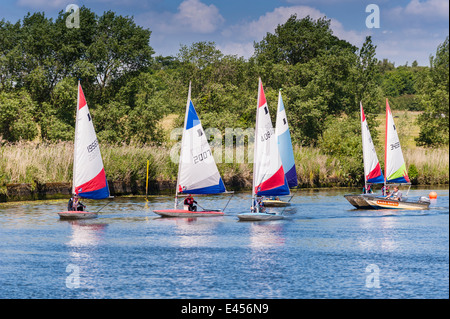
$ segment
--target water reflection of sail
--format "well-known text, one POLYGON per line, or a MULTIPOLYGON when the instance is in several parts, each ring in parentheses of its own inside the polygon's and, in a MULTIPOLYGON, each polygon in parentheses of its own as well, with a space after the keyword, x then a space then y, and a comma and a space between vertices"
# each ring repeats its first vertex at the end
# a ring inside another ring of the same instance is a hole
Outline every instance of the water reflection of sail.
POLYGON ((363 249, 369 251, 376 251, 381 250, 385 252, 391 252, 395 251, 398 247, 398 242, 392 238, 394 238, 393 231, 396 228, 396 224, 394 220, 391 216, 382 217, 387 211, 392 214, 392 210, 385 210, 384 212, 380 210, 379 212, 381 213, 380 218, 358 218, 358 223, 360 224, 360 228, 366 230, 363 235, 358 240, 358 245, 363 249), (373 236, 369 236, 368 234, 374 234, 373 236))
POLYGON ((174 218, 176 222, 176 227, 175 234, 177 235, 178 243, 179 247, 195 247, 210 246, 215 240, 216 236, 214 230, 218 223, 217 217, 213 222, 211 219, 207 220, 194 218, 174 218))
POLYGON ((285 243, 285 239, 283 235, 283 224, 280 222, 274 221, 270 224, 264 223, 253 223, 250 227, 250 247, 253 249, 277 247, 283 246, 285 243))
POLYGON ((88 224, 80 221, 72 221, 71 224, 72 234, 71 239, 68 243, 68 246, 74 247, 96 246, 101 239, 104 230, 107 224, 88 224))

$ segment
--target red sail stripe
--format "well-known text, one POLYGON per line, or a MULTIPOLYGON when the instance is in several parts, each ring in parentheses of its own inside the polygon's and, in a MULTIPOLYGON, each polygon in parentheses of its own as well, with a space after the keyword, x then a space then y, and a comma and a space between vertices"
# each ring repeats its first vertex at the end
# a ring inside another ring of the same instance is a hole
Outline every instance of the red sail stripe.
POLYGON ((285 176, 283 166, 281 166, 277 172, 268 179, 262 183, 255 187, 255 193, 265 191, 279 187, 283 185, 284 185, 284 180, 285 176))
POLYGON ((261 80, 260 83, 260 98, 258 102, 258 107, 260 107, 266 104, 267 103, 262 84, 261 80))
POLYGON ((81 185, 75 187, 75 192, 78 194, 80 191, 84 193, 98 190, 103 188, 106 187, 106 177, 105 173, 104 168, 103 168, 98 175, 91 180, 81 185))
POLYGON ((78 91, 79 97, 79 106, 78 104, 79 109, 83 108, 87 103, 82 89, 81 84, 79 84, 79 93, 78 91))
POLYGON ((369 180, 376 177, 381 175, 381 168, 379 163, 377 163, 376 167, 367 175, 366 180, 369 180))

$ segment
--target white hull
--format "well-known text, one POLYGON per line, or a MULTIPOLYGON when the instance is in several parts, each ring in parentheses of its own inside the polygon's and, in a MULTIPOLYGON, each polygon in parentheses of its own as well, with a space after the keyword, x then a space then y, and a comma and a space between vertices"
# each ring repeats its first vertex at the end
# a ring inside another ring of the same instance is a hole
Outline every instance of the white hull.
POLYGON ((423 202, 419 201, 417 202, 401 201, 383 198, 381 197, 376 197, 372 198, 366 198, 366 202, 371 206, 376 209, 399 209, 416 210, 420 210, 429 209, 430 202, 423 202))
POLYGON ((258 221, 277 220, 284 219, 284 216, 279 214, 263 213, 243 213, 237 215, 240 221, 258 221))

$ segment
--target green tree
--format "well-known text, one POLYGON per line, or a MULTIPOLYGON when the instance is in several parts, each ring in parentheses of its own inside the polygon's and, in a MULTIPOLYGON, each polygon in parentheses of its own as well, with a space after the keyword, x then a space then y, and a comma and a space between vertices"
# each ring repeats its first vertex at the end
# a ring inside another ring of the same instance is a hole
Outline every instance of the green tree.
POLYGON ((254 43, 255 51, 255 55, 259 63, 265 63, 269 61, 273 63, 286 62, 294 66, 297 63, 305 63, 316 57, 324 51, 330 50, 335 45, 344 48, 350 48, 353 50, 357 49, 347 42, 339 39, 333 35, 330 26, 330 21, 325 18, 320 18, 316 21, 309 16, 299 20, 294 13, 283 25, 278 25, 275 30, 274 34, 267 33, 261 42, 254 43))
POLYGON ((359 51, 356 67, 357 75, 356 74, 355 84, 357 88, 356 95, 356 99, 351 108, 347 110, 347 114, 359 110, 359 102, 362 102, 367 113, 375 112, 378 111, 380 103, 378 102, 382 100, 382 93, 377 82, 380 76, 379 72, 378 61, 375 57, 376 53, 376 46, 373 45, 371 37, 367 36, 364 43, 359 51))
POLYGON ((0 135, 6 140, 12 142, 23 140, 33 140, 37 135, 38 131, 36 123, 34 122, 33 115, 35 112, 36 104, 25 90, 19 90, 21 91, 8 93, 6 92, 0 92, 0 135))
POLYGON ((338 159, 340 164, 343 168, 343 171, 348 172, 353 182, 360 181, 364 175, 363 167, 362 148, 361 131, 360 120, 356 112, 353 116, 329 117, 327 119, 326 127, 319 141, 320 148, 325 153, 338 159))
POLYGON ((438 46, 435 57, 430 57, 430 69, 419 85, 419 91, 421 102, 425 110, 418 118, 418 122, 420 126, 420 130, 419 137, 415 140, 418 145, 432 146, 437 145, 449 145, 449 40, 448 35, 444 42, 438 46))

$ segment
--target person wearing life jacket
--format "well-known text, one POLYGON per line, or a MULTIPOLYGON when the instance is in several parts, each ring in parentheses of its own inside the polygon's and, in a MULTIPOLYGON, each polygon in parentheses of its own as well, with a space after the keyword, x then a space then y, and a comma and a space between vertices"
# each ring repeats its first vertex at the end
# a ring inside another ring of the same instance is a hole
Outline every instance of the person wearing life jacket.
POLYGON ((251 208, 251 212, 255 212, 257 211, 256 208, 258 208, 258 210, 260 213, 265 212, 266 209, 263 202, 263 198, 261 197, 257 197, 254 202, 254 204, 251 208))
POLYGON ((184 205, 187 205, 189 211, 197 211, 197 206, 194 206, 194 202, 196 205, 197 203, 193 198, 191 194, 189 194, 184 201, 184 205))
POLYGON ((371 188, 371 184, 367 184, 367 188, 366 185, 363 189, 363 194, 369 194, 373 193, 373 190, 371 188))
POLYGON ((84 211, 84 207, 85 208, 87 207, 82 203, 79 200, 78 194, 74 193, 76 194, 73 194, 72 198, 69 199, 68 206, 68 211, 84 211))
POLYGON ((395 200, 401 201, 402 199, 402 193, 400 192, 398 187, 396 185, 394 188, 394 192, 392 193, 388 196, 385 198, 391 198, 395 200))

